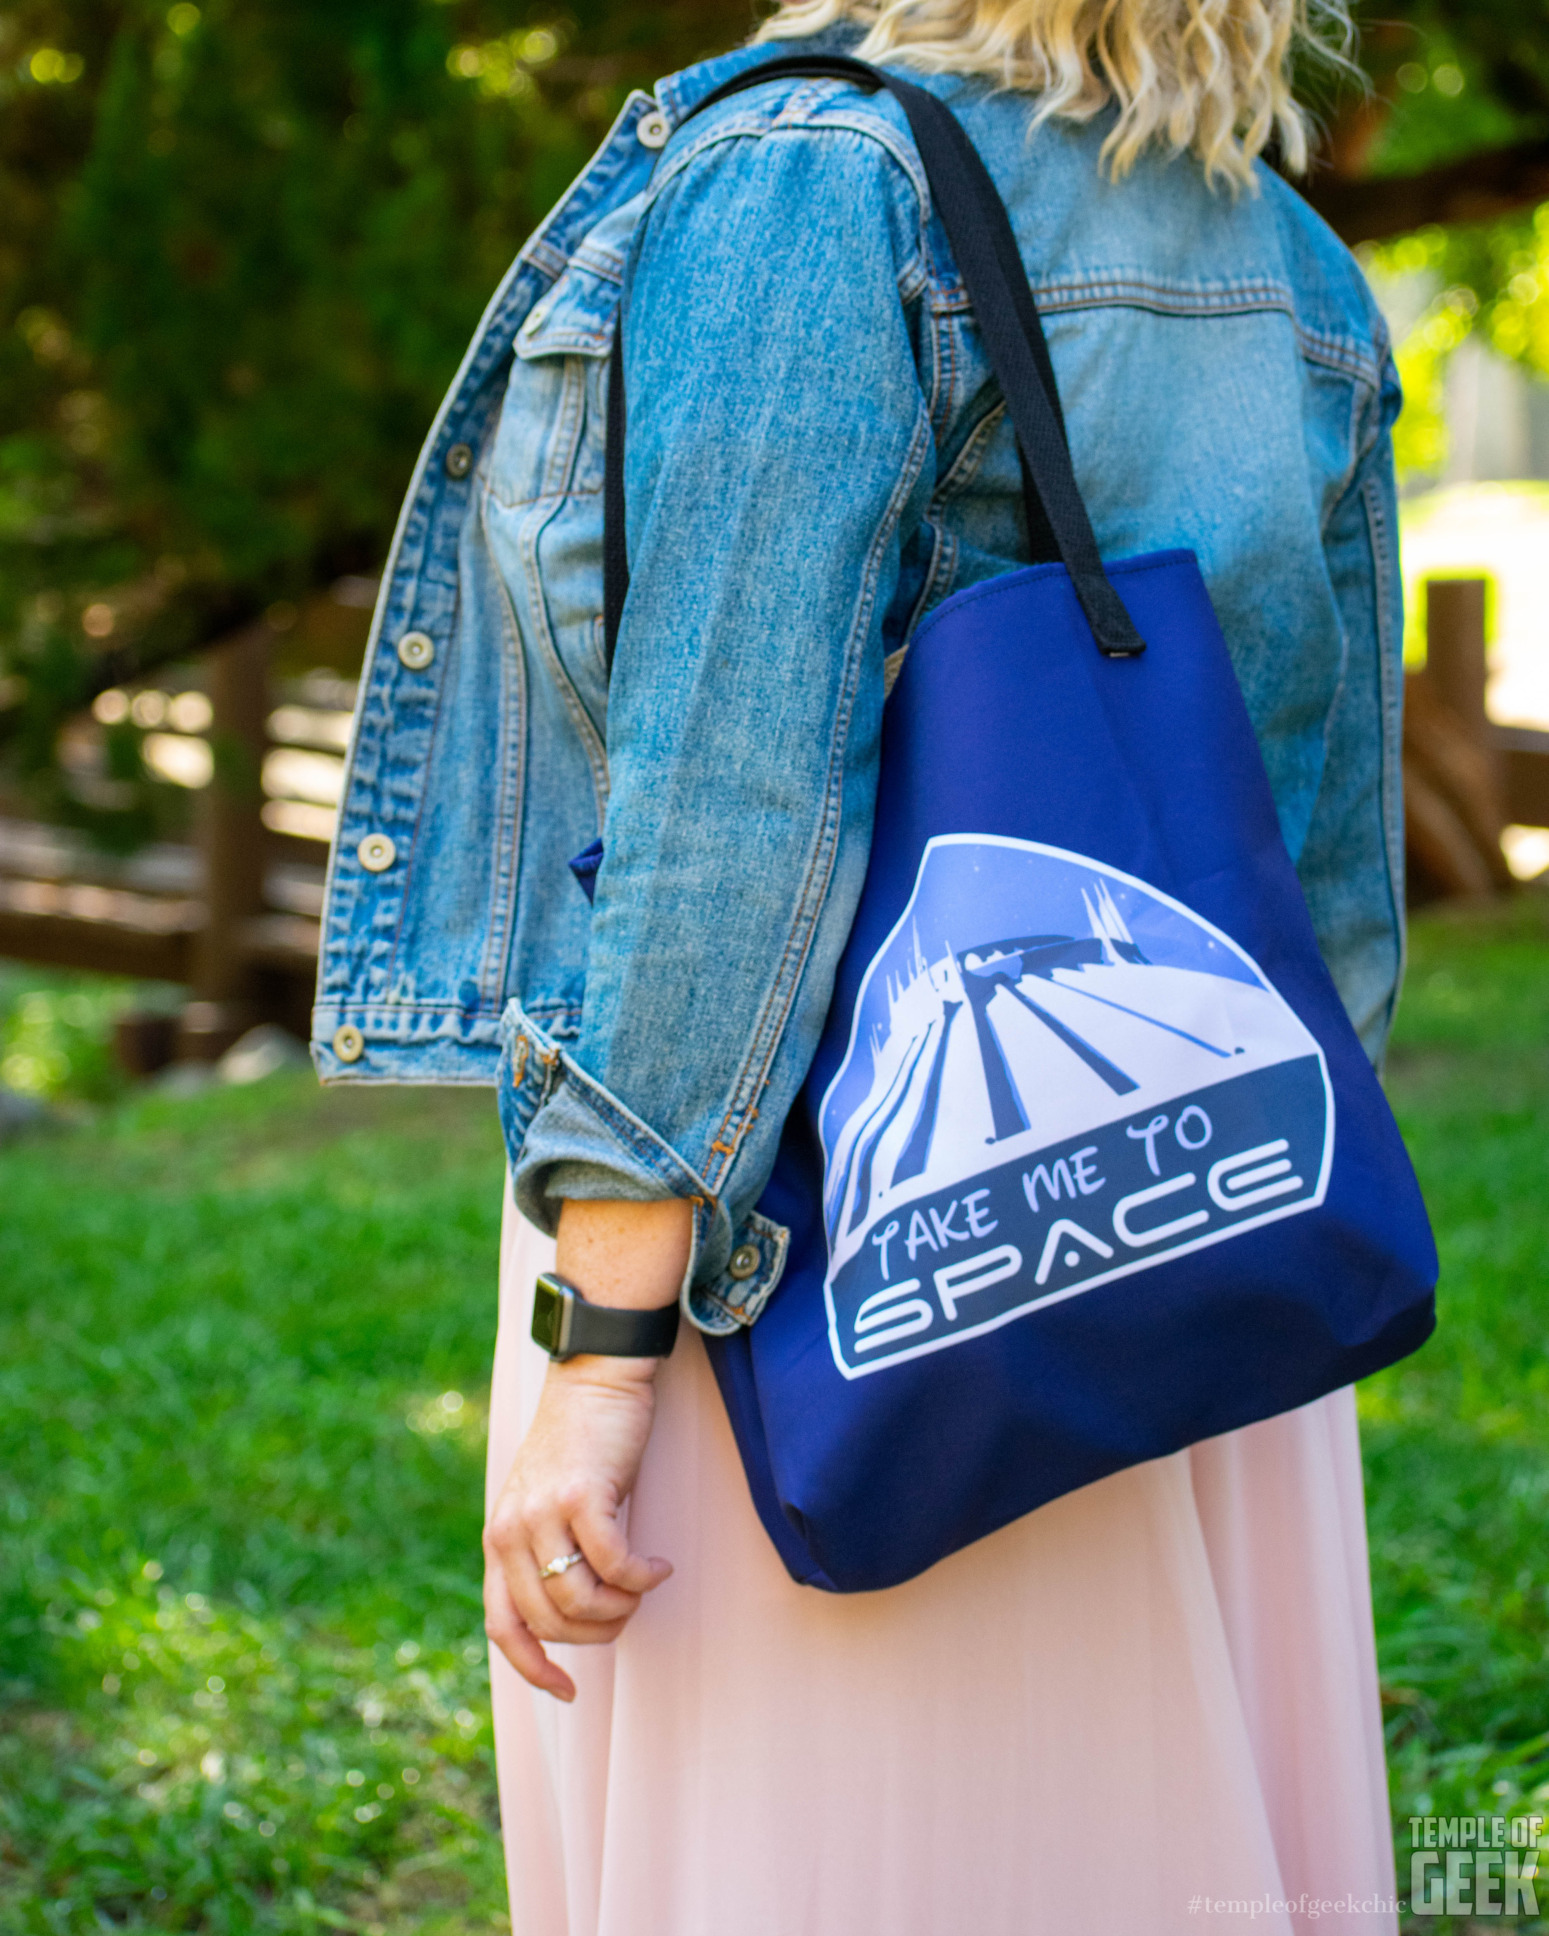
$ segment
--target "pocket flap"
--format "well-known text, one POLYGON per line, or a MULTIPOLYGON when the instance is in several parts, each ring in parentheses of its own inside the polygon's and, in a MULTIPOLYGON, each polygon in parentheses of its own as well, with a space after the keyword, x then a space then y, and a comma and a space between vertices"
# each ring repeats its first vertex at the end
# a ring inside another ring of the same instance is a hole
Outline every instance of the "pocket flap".
POLYGON ((557 355, 606 356, 610 350, 621 291, 625 255, 644 204, 639 195, 611 213, 586 235, 563 272, 533 307, 515 334, 515 355, 525 361, 557 355))

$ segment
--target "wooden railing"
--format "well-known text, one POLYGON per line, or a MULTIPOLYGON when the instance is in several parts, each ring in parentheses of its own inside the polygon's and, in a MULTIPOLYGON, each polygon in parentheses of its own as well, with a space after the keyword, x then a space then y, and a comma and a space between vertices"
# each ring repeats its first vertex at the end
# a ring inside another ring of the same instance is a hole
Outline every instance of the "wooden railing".
POLYGON ((1509 888, 1514 880, 1501 841, 1507 827, 1549 827, 1549 732, 1496 726, 1486 708, 1486 580, 1476 578, 1434 579, 1426 584, 1427 664, 1406 678, 1404 753, 1407 845, 1412 897, 1483 896, 1509 888))
MULTIPOLYGON (((180 984, 188 990, 172 1048, 183 1059, 212 1060, 255 1023, 275 1020, 305 1038, 316 966, 331 810, 324 804, 287 801, 271 773, 302 746, 301 763, 342 773, 340 726, 353 689, 336 680, 320 705, 304 686, 274 694, 268 674, 274 636, 260 623, 204 656, 205 723, 199 732, 158 732, 147 749, 183 768, 197 792, 192 843, 156 843, 121 861, 97 851, 81 837, 45 824, 0 816, 0 957, 180 984), (297 837, 298 822, 314 837, 297 837)), ((127 693, 108 693, 96 702, 104 719, 132 703, 127 693)), ((150 718, 167 705, 168 695, 156 694, 150 718)))

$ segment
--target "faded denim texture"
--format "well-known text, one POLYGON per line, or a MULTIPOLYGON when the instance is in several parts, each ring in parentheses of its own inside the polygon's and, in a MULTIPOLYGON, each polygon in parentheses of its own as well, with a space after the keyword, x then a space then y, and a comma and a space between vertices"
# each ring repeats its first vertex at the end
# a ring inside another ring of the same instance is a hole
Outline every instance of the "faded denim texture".
MULTIPOLYGON (((782 80, 718 105, 660 148, 651 115, 671 122, 762 48, 708 63, 631 100, 595 160, 515 262, 434 425, 403 511, 367 659, 326 913, 313 1051, 325 1080, 497 1083, 520 1207, 549 1230, 566 1195, 698 1200, 688 1314, 709 1331, 752 1321, 778 1278, 784 1233, 751 1214, 817 1040, 867 860, 887 674, 920 618, 950 593, 1025 561, 1015 445, 899 108, 835 82, 782 80), (628 333, 630 594, 610 684, 600 621, 603 446, 609 348, 621 299, 628 333), (607 842, 593 910, 565 864, 601 831, 607 842), (395 646, 411 628, 435 641, 429 666, 406 668, 395 646), (357 848, 370 832, 393 841, 391 864, 367 872, 357 848)), ((1353 258, 1296 195, 1265 169, 1254 197, 1209 193, 1193 161, 1149 159, 1117 186, 1097 166, 1106 122, 1028 131, 1027 100, 949 78, 927 79, 963 119, 1004 195, 1045 320, 1081 483, 1106 557, 1184 546, 1197 553, 1237 670, 1325 957, 1369 1053, 1381 1054, 1402 967, 1401 598, 1389 429, 1399 401, 1384 327, 1353 258)))

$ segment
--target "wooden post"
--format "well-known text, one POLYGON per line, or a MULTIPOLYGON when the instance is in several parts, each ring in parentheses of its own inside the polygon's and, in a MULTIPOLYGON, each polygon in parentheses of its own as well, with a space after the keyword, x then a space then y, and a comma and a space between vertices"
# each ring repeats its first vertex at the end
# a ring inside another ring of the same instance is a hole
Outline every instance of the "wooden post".
POLYGON ((1512 885, 1501 843, 1501 831, 1506 821, 1500 746, 1486 713, 1485 580, 1473 579, 1427 581, 1427 667, 1405 679, 1404 772, 1406 795, 1406 837, 1413 886, 1424 899, 1438 895, 1483 896, 1512 885))
POLYGON ((193 947, 192 997, 180 1027, 179 1054, 185 1060, 215 1060, 257 1019, 252 965, 240 941, 244 924, 263 910, 266 843, 261 818, 261 769, 267 742, 269 627, 262 620, 207 656, 215 773, 201 800, 200 829, 205 921, 193 947))
POLYGON ((1468 728, 1471 737, 1484 744, 1489 737, 1486 701, 1485 579, 1481 578, 1433 579, 1427 581, 1427 668, 1437 694, 1468 728))
POLYGON ((1507 823, 1506 766, 1500 739, 1487 714, 1486 580, 1482 577, 1427 580, 1427 672, 1433 689, 1462 724, 1475 748, 1483 789, 1482 810, 1494 830, 1486 856, 1499 885, 1510 885, 1511 875, 1499 853, 1499 831, 1507 823))

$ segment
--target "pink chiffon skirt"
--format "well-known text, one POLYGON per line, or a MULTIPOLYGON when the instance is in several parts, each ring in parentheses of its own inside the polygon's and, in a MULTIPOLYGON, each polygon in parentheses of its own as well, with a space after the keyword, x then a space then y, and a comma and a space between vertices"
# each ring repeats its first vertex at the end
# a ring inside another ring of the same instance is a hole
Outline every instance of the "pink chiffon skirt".
MULTIPOLYGON (((613 1648, 557 1649, 580 1692, 571 1707, 531 1691, 498 1656, 491 1659, 499 1780, 514 1936, 1145 1936, 1155 1932, 1397 1932, 1355 1407, 1350 1392, 1086 1487, 885 1594, 838 1597, 798 1587, 787 1577, 756 1518, 702 1343, 687 1329, 661 1376, 658 1419, 630 1511, 636 1547, 676 1566, 613 1648)), ((489 1489, 504 1481, 546 1365, 527 1335, 532 1279, 554 1253, 507 1201, 489 1444, 489 1489)))

